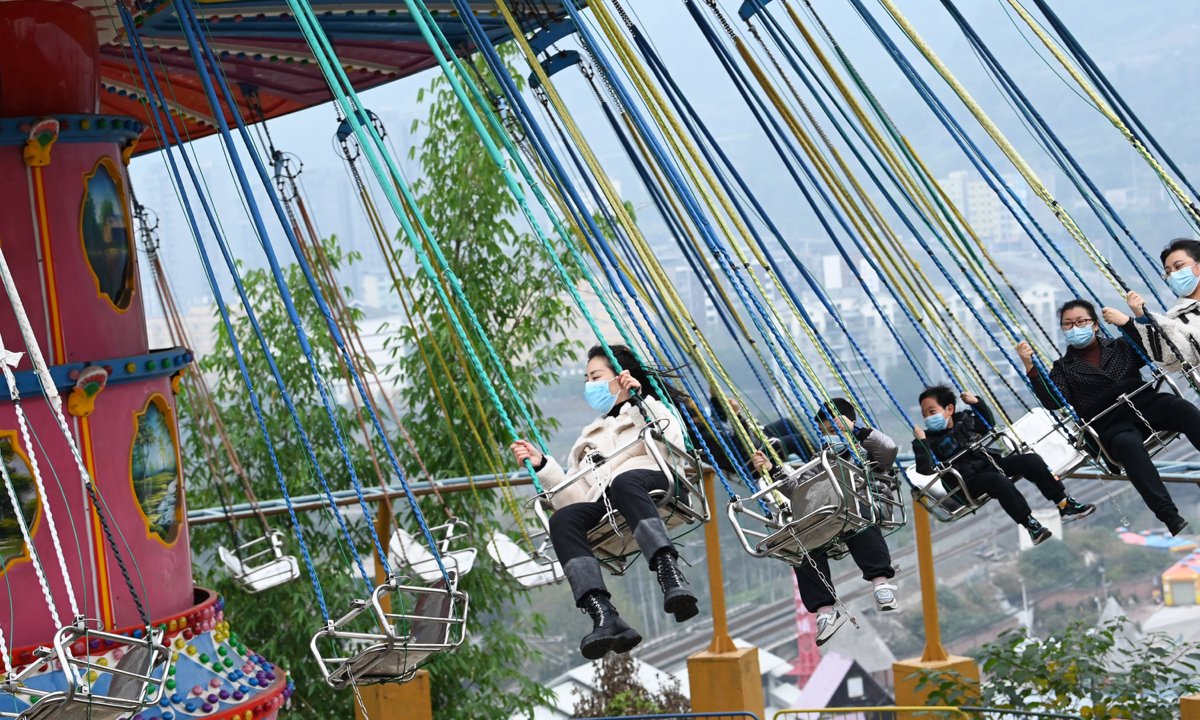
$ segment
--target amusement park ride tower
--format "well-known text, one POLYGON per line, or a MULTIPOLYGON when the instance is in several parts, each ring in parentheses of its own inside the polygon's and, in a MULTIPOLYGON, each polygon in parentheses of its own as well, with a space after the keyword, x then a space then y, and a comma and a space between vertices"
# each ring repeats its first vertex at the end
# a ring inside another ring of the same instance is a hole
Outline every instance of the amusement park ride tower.
MULTIPOLYGON (((66 2, 22 0, 0 3, 0 181, 6 208, 0 219, 0 247, 8 264, 7 299, 0 308, 0 337, 9 353, 23 353, 13 367, 33 442, 22 435, 16 405, 6 391, 0 407, 0 452, 18 502, 0 501, 0 559, 7 591, 0 600, 5 637, 15 670, 40 665, 24 686, 47 693, 67 689, 61 662, 37 654, 37 647, 54 646, 57 630, 84 617, 88 628, 142 639, 148 623, 157 627, 174 655, 159 704, 139 711, 138 718, 196 715, 245 720, 272 716, 290 692, 288 677, 239 643, 222 616, 223 601, 214 592, 193 586, 174 392, 193 357, 187 349, 150 350, 131 223, 127 164, 145 125, 138 119, 101 112, 101 41, 113 38, 108 12, 66 2), (65 433, 30 361, 39 348, 62 400, 65 433), (27 551, 15 513, 21 512, 36 552, 27 551), (44 570, 45 592, 36 566, 44 570)), ((92 692, 102 695, 114 682, 103 669, 117 666, 129 649, 117 640, 97 638, 73 642, 66 652, 95 666, 82 673, 92 692)), ((17 688, 0 694, 0 712, 24 712, 40 699, 17 688)), ((94 717, 124 716, 97 708, 94 717)))
MULTIPOLYGON (((0 492, 0 569, 7 591, 0 594, 0 627, 8 676, 24 683, 0 682, 0 717, 20 715, 36 720, 82 717, 135 720, 201 717, 223 720, 273 718, 293 689, 287 675, 240 642, 223 616, 224 599, 193 584, 175 396, 193 358, 189 348, 150 349, 131 222, 130 158, 163 144, 148 113, 156 106, 169 110, 186 141, 217 132, 217 116, 269 119, 330 100, 328 88, 285 5, 249 0, 200 4, 221 75, 242 92, 238 107, 208 105, 201 78, 213 70, 194 66, 172 2, 127 0, 127 16, 155 54, 152 71, 169 93, 152 102, 135 66, 117 0, 0 0, 0 184, 5 202, 0 224, 5 302, 0 303, 0 358, 11 365, 19 404, 0 382, 0 460, 6 471, 5 492, 0 492), (134 653, 145 670, 151 647, 161 660, 147 694, 155 702, 133 709, 70 705, 70 698, 115 696, 134 653)), ((349 6, 338 0, 312 2, 357 90, 423 70, 436 62, 400 3, 349 6)), ((497 42, 511 36, 490 3, 477 3, 488 37, 497 42)), ((461 23, 447 19, 445 33, 456 47, 468 47, 461 23)), ((546 22, 530 12, 528 22, 546 22)))

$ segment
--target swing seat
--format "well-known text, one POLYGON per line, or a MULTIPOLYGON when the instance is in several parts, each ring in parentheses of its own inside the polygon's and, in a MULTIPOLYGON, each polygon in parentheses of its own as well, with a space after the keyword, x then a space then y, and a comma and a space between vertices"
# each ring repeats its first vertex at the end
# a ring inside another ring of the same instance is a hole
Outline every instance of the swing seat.
POLYGON ((906 525, 907 521, 906 509, 900 491, 900 484, 893 467, 885 471, 873 468, 870 474, 872 496, 874 504, 875 522, 882 532, 887 533, 897 530, 906 525))
POLYGON ((374 590, 370 601, 354 600, 346 615, 335 621, 331 620, 312 637, 310 647, 328 684, 335 689, 382 683, 403 683, 411 679, 418 669, 439 655, 458 647, 465 640, 468 596, 456 589, 457 575, 449 570, 447 577, 439 577, 429 587, 402 585, 403 579, 393 576, 374 590), (391 609, 400 608, 400 613, 384 610, 381 599, 388 598, 391 609), (339 655, 342 650, 356 651, 351 656, 339 655), (333 654, 322 653, 322 646, 333 649, 333 654))
POLYGON ((1005 434, 1011 443, 1025 452, 1032 452, 1041 456, 1053 474, 1060 478, 1068 477, 1081 467, 1090 462, 1089 456, 1078 449, 1064 423, 1057 419, 1054 412, 1039 407, 1032 410, 1011 424, 1005 434))
POLYGON ((494 562, 502 568, 507 575, 523 589, 529 589, 559 583, 565 578, 560 563, 547 555, 548 536, 542 531, 530 535, 530 541, 541 538, 541 543, 532 553, 528 552, 506 534, 497 533, 486 547, 487 552, 494 562))
POLYGON ((976 512, 992 498, 986 494, 973 495, 967 488, 960 473, 953 468, 953 463, 967 454, 975 452, 985 452, 993 445, 1001 445, 1005 455, 1030 451, 1027 445, 1014 440, 1010 430, 998 424, 946 462, 936 465, 933 475, 924 475, 916 471, 915 465, 907 469, 906 474, 914 500, 924 506, 928 512, 941 522, 952 522, 976 512))
MULTIPOLYGON (((1156 376, 1132 392, 1119 395, 1114 404, 1082 425, 1076 441, 1076 449, 1096 461, 1103 461, 1114 474, 1120 474, 1124 468, 1109 452, 1100 441, 1099 433, 1093 428, 1097 420, 1121 407, 1129 407, 1140 420, 1141 416, 1132 402, 1132 397, 1148 389, 1156 393, 1160 392, 1165 384, 1176 397, 1182 397, 1179 388, 1171 378, 1163 373, 1156 376)), ((1151 433, 1144 439, 1144 446, 1150 456, 1154 457, 1178 437, 1180 433, 1169 431, 1155 431, 1147 426, 1151 433)))
MULTIPOLYGON (((435 556, 430 550, 423 537, 415 537, 402 528, 397 528, 392 534, 389 544, 389 561, 396 567, 406 569, 427 583, 431 583, 442 578, 442 571, 435 556)), ((446 524, 429 528, 430 535, 436 537, 442 532, 442 537, 437 544, 438 553, 447 572, 454 572, 458 578, 466 574, 472 569, 478 553, 477 548, 467 548, 453 551, 449 550, 450 542, 469 537, 465 531, 467 526, 456 518, 450 518, 446 524), (455 534, 456 528, 464 528, 463 533, 455 534)))
POLYGON ((223 547, 218 547, 218 555, 228 574, 248 591, 253 594, 297 579, 301 573, 295 556, 284 555, 282 551, 283 539, 282 532, 275 530, 264 536, 241 545, 235 553, 223 547), (267 547, 260 547, 265 542, 267 547))
POLYGON ((754 557, 770 557, 798 566, 804 563, 806 556, 828 550, 876 523, 875 503, 871 486, 870 472, 826 449, 811 460, 793 469, 784 477, 766 484, 749 497, 731 501, 726 512, 743 547, 754 557), (752 509, 760 500, 776 507, 765 515, 752 509), (746 521, 755 521, 756 528, 747 527, 746 521))
POLYGON ((144 707, 159 703, 165 691, 165 683, 158 681, 169 674, 172 657, 170 648, 162 644, 163 634, 161 630, 148 628, 142 640, 87 628, 87 621, 81 619, 73 625, 62 628, 55 635, 54 648, 41 647, 33 652, 39 661, 31 664, 21 673, 0 684, 0 690, 33 695, 33 705, 14 716, 20 720, 112 720, 133 715, 144 707), (92 663, 87 655, 75 658, 70 647, 80 641, 103 640, 126 648, 125 655, 113 666, 103 666, 92 663), (67 684, 66 689, 50 692, 36 691, 24 682, 35 674, 49 661, 56 658, 67 684), (106 676, 109 680, 107 689, 101 693, 92 691, 106 676), (99 676, 95 682, 86 680, 90 671, 96 671, 99 676), (152 684, 157 688, 153 694, 146 693, 152 684))
MULTIPOLYGON (((557 493, 590 475, 605 470, 605 465, 611 458, 620 456, 641 443, 668 480, 668 489, 649 492, 670 535, 682 526, 708 522, 710 517, 702 479, 702 466, 696 458, 665 438, 662 431, 674 419, 658 418, 646 423, 636 438, 615 449, 608 457, 595 451, 583 459, 578 470, 559 485, 534 497, 531 501, 536 514, 548 535, 549 531, 549 512, 553 498, 557 493), (670 459, 665 458, 663 448, 670 459)), ((609 507, 604 517, 587 535, 594 555, 612 575, 622 575, 640 551, 629 525, 616 509, 609 507)))

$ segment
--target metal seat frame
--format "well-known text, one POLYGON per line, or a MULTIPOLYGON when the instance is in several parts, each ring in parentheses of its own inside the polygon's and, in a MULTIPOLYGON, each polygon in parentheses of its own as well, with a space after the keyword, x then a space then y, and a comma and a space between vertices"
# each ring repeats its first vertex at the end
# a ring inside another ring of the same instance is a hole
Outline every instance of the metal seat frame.
MULTIPOLYGON (((642 428, 637 437, 617 448, 609 455, 594 451, 583 458, 577 471, 561 484, 533 497, 527 505, 532 507, 548 536, 550 513, 554 496, 588 476, 602 469, 612 458, 620 456, 639 444, 644 444, 647 452, 668 479, 668 489, 650 492, 669 533, 682 525, 710 522, 711 516, 702 479, 702 466, 696 458, 664 437, 664 430, 674 418, 665 417, 651 420, 642 428), (665 446, 673 462, 667 462, 658 444, 665 446)), ((588 534, 588 541, 601 565, 613 575, 622 576, 640 551, 631 530, 618 511, 609 504, 605 493, 600 494, 608 509, 604 517, 588 534)))
MULTIPOLYGON (((478 549, 471 547, 450 551, 450 544, 455 541, 465 539, 470 543, 470 528, 467 523, 455 517, 450 517, 446 523, 429 528, 430 537, 435 537, 442 532, 441 540, 436 540, 438 553, 446 570, 454 573, 460 578, 473 568, 478 549), (462 532, 456 534, 456 528, 463 528, 462 532)), ((396 533, 393 533, 389 546, 389 555, 397 558, 401 561, 399 565, 408 569, 421 578, 427 580, 440 578, 441 571, 433 557, 412 562, 408 557, 402 542, 398 543, 396 533), (392 545, 400 544, 401 552, 397 553, 392 551, 392 545), (419 570, 418 567, 432 565, 426 570, 419 570)))
POLYGON ((918 502, 932 515, 941 522, 951 522, 976 512, 992 498, 986 494, 973 495, 966 486, 963 477, 953 466, 954 462, 970 453, 983 452, 991 445, 998 442, 1006 446, 1006 454, 1022 450, 1013 443, 1004 426, 996 425, 975 441, 945 462, 937 464, 928 484, 920 488, 909 480, 913 501, 918 502), (944 489, 950 487, 955 489, 945 490, 944 495, 933 490, 935 486, 944 489))
POLYGON ((232 553, 223 547, 219 548, 218 553, 230 576, 248 592, 254 594, 293 581, 300 576, 299 566, 294 556, 282 554, 283 534, 280 530, 274 530, 264 535, 241 545, 232 553), (256 565, 250 565, 262 558, 270 558, 256 565), (265 542, 268 546, 260 549, 256 547, 265 542), (249 551, 254 551, 246 557, 242 554, 249 551))
POLYGON ((748 497, 729 501, 727 515, 743 548, 755 558, 773 558, 798 566, 804 563, 807 556, 825 551, 877 523, 877 510, 870 477, 870 462, 865 469, 826 448, 811 460, 791 470, 786 476, 768 483, 748 497), (813 492, 818 494, 818 504, 812 507, 796 508, 798 498, 813 492), (776 507, 776 511, 764 514, 752 509, 760 500, 776 507), (756 530, 745 527, 742 518, 752 520, 766 529, 756 530))
POLYGON ((1178 437, 1180 433, 1169 431, 1155 431, 1143 417, 1132 401, 1132 397, 1150 388, 1157 394, 1165 384, 1178 397, 1182 397, 1180 390, 1174 381, 1164 373, 1156 373, 1154 377, 1132 392, 1120 394, 1111 406, 1079 426, 1079 432, 1076 439, 1076 449, 1097 461, 1101 459, 1119 471, 1123 469, 1122 464, 1115 460, 1100 441, 1099 434, 1094 428, 1096 421, 1124 405, 1130 408, 1151 433, 1144 441, 1144 447, 1152 457, 1162 450, 1172 441, 1178 437))
POLYGON ((52 647, 39 647, 33 652, 37 659, 21 672, 0 682, 0 691, 31 696, 35 699, 30 708, 18 713, 0 712, 0 717, 22 720, 72 720, 81 716, 99 720, 113 720, 122 716, 131 716, 146 706, 157 704, 165 692, 163 679, 168 676, 172 660, 171 649, 162 644, 163 631, 156 628, 146 628, 144 636, 140 639, 89 628, 87 624, 100 622, 78 617, 74 624, 58 629, 52 647), (129 648, 124 657, 114 666, 94 664, 88 655, 76 658, 71 651, 71 646, 81 640, 86 644, 92 640, 101 640, 129 648), (67 689, 47 692, 28 687, 25 682, 39 673, 43 666, 55 659, 62 670, 67 689), (92 693, 93 682, 86 679, 91 671, 108 674, 112 677, 107 694, 92 693), (121 664, 146 657, 150 659, 143 672, 132 671, 121 664), (154 672, 159 667, 163 668, 160 677, 154 679, 154 672), (84 668, 84 675, 80 676, 78 668, 84 668), (155 692, 147 692, 153 685, 155 692))
POLYGON ((506 577, 517 590, 524 590, 561 583, 565 578, 561 565, 554 557, 550 546, 549 535, 544 527, 540 527, 536 530, 525 534, 531 543, 536 543, 531 552, 527 552, 515 541, 508 536, 503 535, 525 556, 510 564, 503 561, 498 542, 499 535, 488 542, 486 549, 495 564, 503 570, 506 577))
POLYGON ((334 689, 383 683, 403 683, 412 679, 418 669, 440 655, 459 647, 465 639, 469 599, 466 593, 456 589, 456 575, 449 571, 449 584, 444 577, 429 587, 405 585, 406 578, 390 576, 388 581, 376 587, 369 601, 357 599, 351 602, 349 611, 339 619, 330 621, 313 636, 310 647, 326 682, 334 689), (353 656, 325 655, 320 648, 321 640, 331 641, 336 646, 361 647, 353 656), (405 596, 413 599, 411 613, 385 611, 381 603, 382 598, 389 598, 389 603, 405 596), (350 625, 365 612, 371 616, 371 623, 361 623, 376 630, 370 632, 353 630, 350 625), (438 614, 422 614, 431 603, 438 614))

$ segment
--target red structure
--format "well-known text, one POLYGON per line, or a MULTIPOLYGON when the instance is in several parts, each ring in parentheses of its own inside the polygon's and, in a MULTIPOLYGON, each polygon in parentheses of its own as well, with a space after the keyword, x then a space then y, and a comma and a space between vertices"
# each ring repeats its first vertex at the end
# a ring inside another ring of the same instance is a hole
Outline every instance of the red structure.
POLYGON ((793 665, 798 687, 803 690, 821 662, 821 655, 815 642, 817 633, 815 619, 813 615, 807 611, 802 601, 794 573, 792 577, 794 587, 798 638, 798 656, 793 665))

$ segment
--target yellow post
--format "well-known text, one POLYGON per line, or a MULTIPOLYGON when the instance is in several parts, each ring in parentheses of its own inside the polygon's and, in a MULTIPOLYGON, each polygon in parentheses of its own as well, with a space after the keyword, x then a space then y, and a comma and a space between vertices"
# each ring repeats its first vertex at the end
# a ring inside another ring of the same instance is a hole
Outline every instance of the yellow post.
POLYGON ((433 720, 429 672, 420 669, 411 681, 403 684, 383 684, 360 687, 355 689, 358 696, 355 701, 355 720, 433 720))
POLYGON ((761 675, 756 647, 737 648, 728 634, 719 538, 719 519, 718 504, 714 488, 715 472, 706 467, 703 480, 712 520, 704 526, 714 630, 713 639, 708 649, 694 654, 688 658, 688 666, 692 713, 750 712, 762 720, 765 710, 761 675))
MULTIPOLYGON (((356 688, 355 711, 356 720, 433 720, 429 672, 420 669, 411 680, 403 684, 380 684, 356 688)), ((385 548, 391 533, 393 518, 390 498, 381 501, 376 522, 376 530, 385 548)), ((386 579, 382 558, 375 551, 375 579, 378 584, 386 579)), ((382 597, 380 604, 385 612, 391 612, 390 597, 382 597)))
MULTIPOLYGON (((971 658, 949 655, 941 642, 936 586, 929 514, 920 503, 914 501, 914 522, 926 637, 925 651, 921 657, 894 662, 895 699, 898 706, 923 706, 928 696, 928 690, 917 691, 918 679, 913 675, 922 669, 934 669, 956 672, 977 682, 980 678, 978 668, 971 658)), ((905 711, 897 714, 898 720, 914 720, 917 716, 905 711)))
POLYGON ((1181 698, 1180 702, 1181 714, 1181 720, 1200 720, 1200 695, 1194 695, 1181 698))

